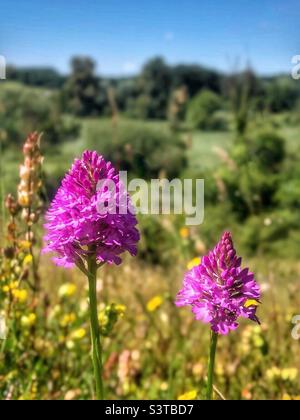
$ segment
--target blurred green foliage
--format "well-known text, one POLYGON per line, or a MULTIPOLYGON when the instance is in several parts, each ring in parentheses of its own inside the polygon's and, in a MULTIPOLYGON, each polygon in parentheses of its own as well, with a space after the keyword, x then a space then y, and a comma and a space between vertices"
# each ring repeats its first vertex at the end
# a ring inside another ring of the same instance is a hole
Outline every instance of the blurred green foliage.
POLYGON ((232 165, 226 165, 221 171, 221 176, 224 180, 227 189, 228 197, 232 205, 232 209, 237 213, 240 218, 244 218, 251 214, 257 214, 274 205, 274 196, 278 188, 280 181, 280 172, 285 156, 285 143, 283 138, 276 134, 271 132, 263 132, 248 138, 241 138, 236 141, 231 151, 232 165))
POLYGON ((273 81, 268 83, 266 89, 266 101, 270 111, 275 112, 290 111, 295 108, 296 105, 299 100, 299 91, 300 93, 299 85, 296 81, 290 78, 284 77, 279 77, 273 81))
POLYGON ((45 133, 44 138, 45 142, 52 145, 59 144, 66 140, 76 137, 79 133, 80 125, 72 116, 63 114, 59 102, 58 94, 50 91, 33 88, 23 87, 20 85, 12 83, 4 83, 0 89, 0 127, 3 147, 8 148, 12 146, 20 146, 23 142, 27 134, 37 129, 45 133))
POLYGON ((162 130, 154 126, 146 125, 140 122, 135 122, 120 120, 115 126, 110 121, 105 124, 90 123, 86 129, 85 136, 85 146, 91 149, 101 150, 101 153, 118 167, 129 172, 131 176, 141 177, 146 179, 157 178, 163 170, 164 175, 170 178, 178 176, 187 165, 186 150, 186 145, 182 139, 177 134, 171 133, 168 129, 162 130))
POLYGON ((62 92, 62 102, 68 111, 78 116, 86 116, 99 115, 103 112, 106 102, 106 93, 99 79, 95 74, 95 62, 91 59, 87 57, 74 57, 71 62, 71 73, 64 86, 62 92))
POLYGON ((190 101, 187 112, 187 120, 193 129, 208 130, 223 130, 227 127, 224 119, 216 113, 221 109, 222 105, 221 98, 216 94, 211 91, 207 90, 203 90, 190 101))

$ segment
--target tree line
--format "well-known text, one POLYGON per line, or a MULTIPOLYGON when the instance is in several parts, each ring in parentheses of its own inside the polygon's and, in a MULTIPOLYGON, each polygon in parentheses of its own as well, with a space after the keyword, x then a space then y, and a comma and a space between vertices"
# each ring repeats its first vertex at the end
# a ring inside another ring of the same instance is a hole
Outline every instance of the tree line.
POLYGON ((236 71, 227 74, 196 64, 181 64, 170 66, 161 56, 150 59, 136 76, 108 78, 97 74, 95 62, 91 57, 78 57, 71 59, 71 69, 69 75, 63 75, 52 68, 19 68, 12 66, 8 66, 7 73, 8 80, 17 81, 27 85, 60 90, 60 99, 64 109, 77 116, 110 115, 113 106, 115 110, 126 113, 128 116, 145 119, 166 119, 182 97, 181 102, 188 102, 203 90, 211 92, 224 101, 233 99, 239 109, 241 96, 245 95, 252 100, 252 104, 259 110, 267 110, 271 112, 289 111, 298 106, 300 99, 300 85, 285 74, 268 77, 260 77, 250 68, 240 72, 236 71), (231 96, 233 91, 237 96, 234 100, 231 96))

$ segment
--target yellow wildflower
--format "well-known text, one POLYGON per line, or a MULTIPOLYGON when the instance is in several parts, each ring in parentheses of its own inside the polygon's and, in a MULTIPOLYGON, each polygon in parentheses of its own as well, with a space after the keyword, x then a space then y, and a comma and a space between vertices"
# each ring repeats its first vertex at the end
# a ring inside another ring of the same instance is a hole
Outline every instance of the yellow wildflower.
POLYGON ((182 239, 187 239, 189 236, 189 229, 186 227, 182 227, 179 232, 182 239))
POLYGON ((98 314, 98 317, 101 331, 102 335, 107 336, 111 333, 115 325, 119 319, 123 317, 126 309, 126 305, 112 303, 112 304, 103 307, 98 314))
POLYGON ((72 332, 71 337, 71 338, 75 340, 79 340, 83 339, 86 335, 86 330, 84 328, 80 328, 72 332))
POLYGON ((153 312, 159 308, 163 303, 163 299, 162 297, 158 295, 149 300, 147 304, 147 308, 148 312, 153 312))
POLYGON ((25 315, 21 317, 21 325, 24 327, 29 327, 33 326, 36 322, 36 315, 33 313, 31 313, 27 316, 25 316, 25 315))
POLYGON ((266 371, 266 378, 271 381, 280 377, 281 373, 280 369, 278 367, 274 366, 270 368, 266 371))
POLYGON ((23 263, 25 265, 31 265, 33 259, 32 255, 28 254, 30 255, 28 255, 24 258, 23 263))
POLYGON ((177 400, 195 400, 197 397, 197 392, 196 390, 192 390, 190 391, 189 391, 179 396, 178 396, 177 400))
POLYGON ((126 311, 126 306, 122 304, 115 304, 114 306, 114 310, 115 310, 118 316, 122 318, 124 315, 126 311))
POLYGON ((17 289, 19 285, 18 281, 14 281, 9 284, 10 290, 12 290, 17 289))
POLYGON ((283 393, 282 400, 295 400, 293 401, 298 400, 299 402, 300 398, 300 395, 296 396, 292 396, 286 393, 284 395, 283 393))
POLYGON ((20 303, 22 303, 26 302, 27 298, 28 298, 28 294, 27 290, 23 289, 15 289, 17 290, 12 290, 12 294, 15 299, 20 303))
POLYGON ((297 377, 298 373, 298 370, 299 369, 291 367, 293 368, 286 368, 281 370, 281 378, 286 381, 294 381, 297 377))
POLYGON ((69 297, 74 295, 76 292, 77 288, 75 284, 71 283, 64 283, 59 289, 58 293, 61 298, 65 297, 69 297))
POLYGON ((69 313, 71 314, 65 314, 62 318, 60 322, 61 327, 66 327, 72 324, 76 319, 76 317, 74 313, 69 313))
POLYGON ((99 313, 98 314, 98 318, 100 326, 104 328, 108 325, 109 321, 109 318, 105 311, 106 310, 104 310, 99 313))
POLYGON ((201 258, 200 257, 196 257, 192 259, 187 265, 187 269, 190 270, 195 267, 199 265, 200 265, 201 261, 201 258))
POLYGON ((259 304, 256 300, 252 299, 248 299, 245 303, 244 306, 245 308, 249 308, 251 306, 258 306, 259 304))

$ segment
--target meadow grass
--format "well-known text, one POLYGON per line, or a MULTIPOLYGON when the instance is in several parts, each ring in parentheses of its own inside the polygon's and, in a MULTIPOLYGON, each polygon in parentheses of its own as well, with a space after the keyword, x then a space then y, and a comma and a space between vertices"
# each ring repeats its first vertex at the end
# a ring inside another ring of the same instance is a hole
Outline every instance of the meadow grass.
MULTIPOLYGON (((100 299, 99 312, 103 310, 105 304, 114 302, 126 306, 124 317, 119 320, 112 335, 104 340, 104 372, 110 398, 123 399, 175 399, 187 392, 195 390, 198 398, 202 398, 200 390, 206 387, 206 364, 209 333, 207 327, 196 322, 188 309, 176 309, 174 305, 175 296, 181 285, 187 262, 195 256, 183 243, 178 246, 185 250, 166 268, 149 264, 141 260, 131 261, 128 257, 120 268, 104 267, 99 274, 98 290, 100 299)), ((19 348, 27 349, 25 353, 11 354, 10 348, 17 344, 9 343, 6 356, 1 352, 0 397, 47 399, 88 399, 92 392, 92 377, 89 356, 88 326, 86 312, 87 282, 83 275, 76 271, 54 267, 48 256, 42 256, 40 264, 43 292, 43 307, 33 334, 29 328, 23 325, 19 331, 20 336, 19 348), (57 294, 60 286, 68 283, 77 284, 76 294, 63 299, 57 294), (75 320, 66 326, 60 321, 71 312, 76 314, 75 320), (73 337, 81 328, 87 333, 81 340, 73 337)), ((291 338, 292 317, 300 312, 300 263, 287 258, 280 260, 260 254, 244 262, 255 272, 257 280, 262 287, 262 302, 258 314, 262 323, 261 328, 244 321, 238 331, 220 340, 216 370, 216 386, 226 398, 241 399, 280 399, 299 398, 300 392, 299 368, 300 364, 299 342, 291 338)), ((192 134, 192 143, 189 152, 189 168, 213 169, 220 163, 214 148, 229 149, 234 137, 231 132, 196 132, 192 134)), ((44 169, 49 176, 56 180, 68 169, 75 156, 80 155, 86 144, 86 130, 91 126, 110 126, 111 121, 107 119, 88 119, 83 121, 81 136, 47 152, 44 169)), ((12 148, 2 155, 3 184, 6 193, 15 190, 18 178, 18 166, 21 160, 20 153, 12 148)), ((286 136, 289 152, 297 148, 297 127, 283 126, 280 131, 286 136)), ((162 130, 168 130, 167 122, 146 122, 162 130)), ((29 308, 21 306, 17 311, 28 315, 29 308)), ((235 239, 239 250, 238 226, 235 239)), ((98 151, 102 151, 100 140, 98 151)))

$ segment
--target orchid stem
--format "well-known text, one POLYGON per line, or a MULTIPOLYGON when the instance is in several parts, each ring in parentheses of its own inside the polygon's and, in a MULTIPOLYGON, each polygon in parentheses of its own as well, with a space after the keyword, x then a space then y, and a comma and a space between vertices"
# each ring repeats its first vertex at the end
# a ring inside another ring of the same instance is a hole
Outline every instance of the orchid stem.
POLYGON ((97 280, 97 263, 95 254, 88 257, 88 269, 89 291, 90 315, 91 332, 92 350, 92 357, 94 368, 94 372, 96 388, 96 400, 104 400, 104 392, 102 374, 103 374, 102 353, 102 349, 100 335, 100 330, 98 317, 97 302, 97 292, 96 288, 97 280))
POLYGON ((214 375, 215 359, 217 346, 218 336, 215 332, 211 332, 210 352, 209 356, 208 369, 208 373, 207 394, 207 400, 212 400, 213 385, 214 379, 214 375))

